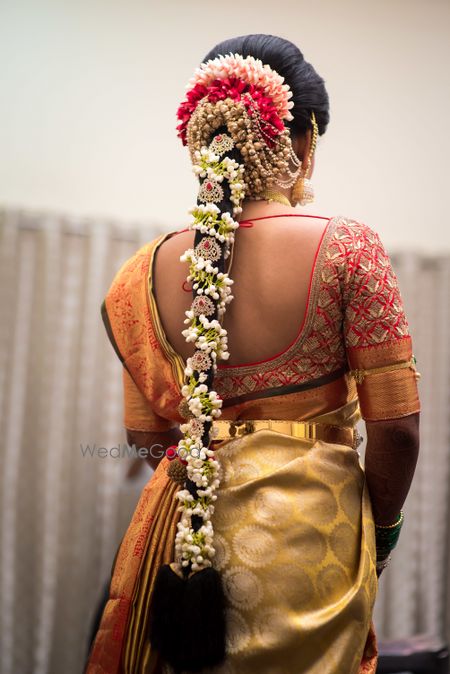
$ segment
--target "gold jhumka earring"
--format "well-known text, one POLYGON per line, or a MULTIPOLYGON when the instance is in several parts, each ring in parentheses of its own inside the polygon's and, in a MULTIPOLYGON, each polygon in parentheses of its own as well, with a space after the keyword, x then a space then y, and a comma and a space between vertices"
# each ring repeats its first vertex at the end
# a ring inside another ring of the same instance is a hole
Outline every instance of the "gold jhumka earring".
POLYGON ((298 203, 303 206, 314 201, 314 193, 313 186, 310 179, 312 163, 312 161, 317 144, 318 134, 318 127, 314 112, 311 112, 311 120, 313 129, 310 149, 306 163, 306 167, 302 169, 298 178, 293 187, 291 199, 292 206, 298 203))

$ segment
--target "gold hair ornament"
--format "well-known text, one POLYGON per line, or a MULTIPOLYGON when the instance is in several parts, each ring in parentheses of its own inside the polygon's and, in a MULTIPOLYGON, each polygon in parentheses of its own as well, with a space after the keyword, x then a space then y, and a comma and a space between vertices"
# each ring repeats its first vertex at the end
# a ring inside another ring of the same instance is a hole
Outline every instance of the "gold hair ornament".
POLYGON ((269 138, 262 126, 260 112, 248 92, 243 102, 228 98, 213 103, 206 97, 199 102, 187 125, 187 143, 193 163, 195 163, 195 153, 209 144, 212 134, 218 129, 225 126, 234 144, 241 154, 245 167, 246 199, 263 199, 265 191, 276 186, 287 189, 293 186, 301 172, 301 163, 296 155, 292 146, 290 131, 286 128, 274 138, 269 138))

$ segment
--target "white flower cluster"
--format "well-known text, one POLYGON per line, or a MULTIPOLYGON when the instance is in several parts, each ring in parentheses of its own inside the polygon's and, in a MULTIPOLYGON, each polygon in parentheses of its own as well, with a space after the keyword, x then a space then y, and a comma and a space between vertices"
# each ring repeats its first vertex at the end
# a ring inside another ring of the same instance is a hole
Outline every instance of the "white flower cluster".
POLYGON ((227 346, 227 331, 223 329, 217 319, 210 321, 202 314, 191 322, 191 318, 187 318, 185 322, 191 323, 189 327, 181 332, 188 342, 194 342, 197 349, 204 351, 215 361, 220 358, 225 360, 229 358, 229 354, 227 346))
POLYGON ((215 237, 221 243, 234 243, 234 230, 238 228, 238 224, 228 212, 221 213, 220 209, 214 204, 210 203, 205 205, 201 204, 194 207, 190 211, 194 218, 194 222, 190 226, 191 229, 199 230, 202 234, 208 234, 215 237))
MULTIPOLYGON (((231 293, 231 288, 233 281, 226 272, 220 272, 218 267, 213 265, 210 261, 201 256, 196 256, 194 249, 188 249, 180 258, 180 260, 189 262, 189 274, 187 278, 187 282, 193 282, 193 289, 197 291, 197 296, 203 295, 208 296, 214 300, 218 301, 219 317, 225 309, 226 305, 232 301, 233 297, 231 293)), ((190 324, 194 328, 201 331, 199 321, 195 321, 195 313, 192 309, 185 312, 187 317, 183 323, 190 324)), ((225 333, 219 331, 219 327, 216 322, 209 325, 204 324, 205 329, 217 328, 218 333, 218 337, 223 336, 225 333)), ((194 337, 194 333, 189 333, 185 330, 183 334, 188 341, 195 341, 194 337)), ((206 348, 208 347, 197 345, 197 348, 206 348)), ((223 358, 227 358, 227 355, 219 355, 223 358)), ((221 354, 227 353, 225 349, 221 354)))
MULTIPOLYGON (((211 171, 212 173, 213 169, 213 165, 217 164, 220 160, 220 156, 208 148, 203 146, 200 151, 196 151, 194 157, 198 163, 193 165, 193 170, 196 175, 202 177, 206 177, 207 175, 212 179, 211 171)), ((216 179, 219 183, 222 180, 216 179)))
POLYGON ((188 383, 183 386, 181 390, 183 396, 187 399, 190 412, 202 422, 209 422, 220 416, 221 412, 222 401, 215 391, 208 391, 208 387, 204 384, 198 384, 195 377, 191 376, 188 383))
MULTIPOLYGON (((221 160, 218 154, 212 152, 209 148, 203 147, 200 151, 196 150, 194 154, 195 163, 193 165, 193 172, 199 177, 207 179, 213 182, 221 183, 225 178, 228 182, 231 190, 231 195, 230 199, 233 204, 233 215, 241 214, 242 210, 240 205, 245 195, 245 185, 243 178, 245 169, 243 164, 241 164, 231 157, 226 156, 221 160)), ((216 208, 215 212, 218 213, 220 209, 216 208)))
MULTIPOLYGON (((187 327, 182 333, 187 342, 194 342, 196 349, 194 356, 188 358, 184 372, 186 379, 181 391, 189 409, 192 419, 179 427, 185 436, 178 442, 178 456, 186 462, 187 477, 196 487, 196 496, 186 487, 177 493, 181 515, 175 542, 176 559, 184 566, 196 571, 211 566, 215 552, 213 542, 214 534, 211 519, 219 485, 219 463, 215 460, 213 451, 203 444, 204 434, 204 424, 212 422, 221 415, 222 400, 215 391, 208 389, 205 369, 212 368, 214 373, 217 368, 216 360, 229 358, 227 332, 216 318, 210 319, 193 304, 184 321, 187 327), (192 528, 192 516, 200 517, 203 522, 197 531, 192 528)), ((224 315, 226 305, 233 299, 231 292, 232 279, 205 256, 207 250, 196 256, 195 249, 188 249, 179 259, 190 264, 187 282, 191 282, 196 298, 207 295, 210 299, 203 305, 210 308, 210 300, 214 301, 219 319, 224 315)), ((197 163, 194 168, 197 175, 220 183, 225 177, 229 182, 234 215, 242 211, 240 205, 244 197, 245 185, 242 180, 244 168, 236 161, 228 157, 222 159, 209 148, 204 148, 196 154, 197 163)), ((224 253, 226 257, 234 240, 234 231, 239 226, 230 213, 222 213, 214 203, 200 204, 190 211, 195 220, 190 227, 215 238, 224 246, 224 253)), ((215 312, 205 308, 208 314, 215 312)), ((211 430, 210 437, 215 435, 211 430)))
POLYGON ((211 559, 214 555, 215 551, 213 545, 213 528, 210 521, 205 522, 196 533, 193 531, 190 525, 190 515, 188 515, 189 509, 186 508, 178 524, 178 530, 175 540, 175 548, 181 559, 181 565, 184 566, 191 564, 192 571, 197 571, 212 565, 211 559))
MULTIPOLYGON (((187 476, 197 487, 196 498, 192 495, 188 489, 182 489, 178 491, 176 496, 180 503, 179 508, 182 514, 179 522, 175 543, 176 557, 184 567, 191 565, 191 570, 196 571, 211 565, 215 551, 213 545, 213 530, 211 522, 211 517, 214 512, 214 503, 217 498, 216 492, 219 486, 219 464, 214 458, 214 452, 201 444, 201 437, 189 437, 189 428, 183 428, 187 435, 179 442, 178 449, 179 455, 187 460, 187 476), (202 518, 203 522, 200 528, 195 532, 192 527, 192 518, 195 515, 202 518)), ((191 427, 191 423, 182 426, 191 427)))

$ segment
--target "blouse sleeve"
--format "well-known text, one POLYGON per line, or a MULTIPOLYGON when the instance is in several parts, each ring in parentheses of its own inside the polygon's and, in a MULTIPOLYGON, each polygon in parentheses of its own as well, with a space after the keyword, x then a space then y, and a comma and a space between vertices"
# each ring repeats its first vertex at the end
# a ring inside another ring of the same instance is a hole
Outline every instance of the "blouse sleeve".
POLYGON ((151 408, 148 401, 140 391, 124 365, 123 370, 124 417, 124 425, 126 429, 147 432, 162 432, 170 430, 175 425, 172 421, 165 419, 154 412, 151 408))
POLYGON ((346 258, 343 293, 344 311, 344 337, 350 371, 356 382, 362 417, 366 420, 378 420, 399 418, 421 411, 417 385, 418 374, 412 349, 412 341, 397 278, 392 267, 390 259, 378 234, 366 225, 354 223, 353 227, 349 227, 346 245, 346 258))

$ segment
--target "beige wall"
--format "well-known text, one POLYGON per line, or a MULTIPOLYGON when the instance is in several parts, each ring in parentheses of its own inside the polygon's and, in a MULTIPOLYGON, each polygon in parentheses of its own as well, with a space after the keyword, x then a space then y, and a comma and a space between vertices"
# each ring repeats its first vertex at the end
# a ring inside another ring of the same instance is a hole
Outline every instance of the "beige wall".
POLYGON ((214 2, 202 0, 179 1, 51 0, 18 0, 2 10, 0 21, 0 60, 2 72, 0 119, 0 204, 44 208, 86 215, 110 215, 117 218, 155 220, 175 229, 185 225, 194 196, 194 182, 185 152, 175 135, 175 112, 194 67, 213 44, 223 38, 247 32, 272 32, 296 41, 327 82, 331 99, 332 120, 327 134, 320 142, 315 180, 318 199, 311 212, 328 215, 340 213, 360 219, 377 229, 390 249, 450 251, 450 230, 447 213, 450 103, 448 85, 450 3, 442 0, 316 0, 276 3, 271 0, 214 2))

